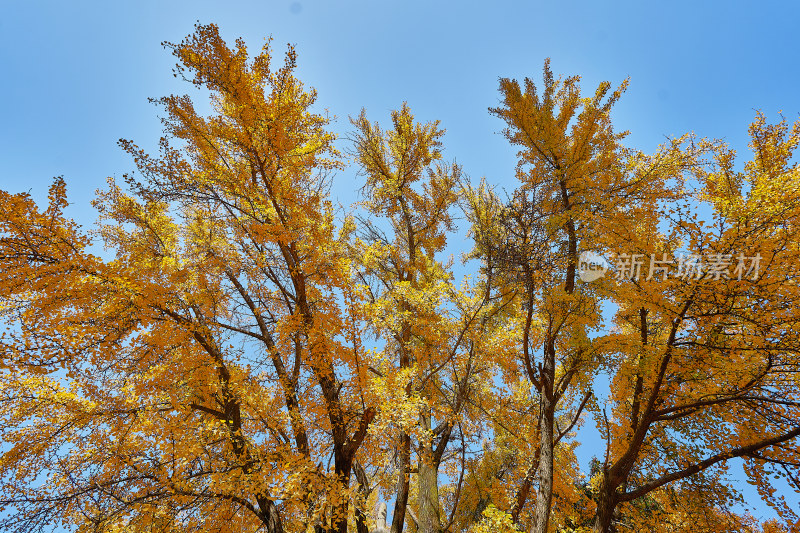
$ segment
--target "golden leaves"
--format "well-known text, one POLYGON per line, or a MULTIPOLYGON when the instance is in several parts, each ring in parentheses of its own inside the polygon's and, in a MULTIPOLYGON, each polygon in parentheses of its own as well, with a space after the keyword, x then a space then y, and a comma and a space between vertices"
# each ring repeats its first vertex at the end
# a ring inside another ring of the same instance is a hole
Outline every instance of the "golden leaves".
MULTIPOLYGON (((725 518, 717 510, 732 494, 715 466, 740 453, 759 488, 789 518, 793 517, 768 480, 769 465, 794 464, 797 450, 788 444, 749 450, 766 436, 780 437, 798 421, 798 273, 789 266, 799 249, 796 150, 800 125, 768 124, 760 113, 750 128, 754 158, 736 173, 735 154, 721 143, 685 136, 669 140, 651 156, 623 147, 609 115, 627 87, 601 83, 589 97, 581 96, 578 76, 556 79, 546 61, 542 86, 501 79, 502 106, 491 111, 506 122, 508 139, 521 147, 517 191, 504 201, 487 184, 465 185, 459 165, 445 162, 439 121, 418 122, 406 103, 392 113, 386 130, 362 113, 353 120, 353 155, 365 178, 365 217, 336 218, 326 176, 343 165, 326 117, 311 111, 317 96, 295 77, 296 52, 289 46, 283 65, 275 69, 269 43, 251 60, 241 39, 229 48, 214 25, 198 25, 194 34, 170 48, 181 63, 177 71, 210 92, 213 115, 200 117, 190 97, 164 97, 165 133, 156 156, 122 140, 139 172, 97 194, 101 237, 116 258, 104 261, 86 252, 92 239, 65 216, 66 184, 57 178, 41 211, 27 195, 0 194, 0 315, 9 326, 0 339, 0 381, 3 495, 31 516, 57 499, 56 511, 79 530, 128 531, 195 529, 248 531, 279 522, 287 531, 304 529, 313 519, 344 532, 355 505, 371 502, 410 476, 410 494, 420 496, 420 465, 439 486, 441 511, 466 531, 516 531, 511 513, 526 482, 543 502, 552 483, 554 521, 575 532, 611 500, 635 529, 655 528, 663 516, 706 520, 715 529, 751 527, 745 518, 725 518), (702 276, 685 279, 575 281, 579 252, 667 253, 684 244, 721 257, 739 251, 764 258, 764 271, 742 279, 702 276), (467 214, 481 271, 457 285, 452 265, 443 256, 459 202, 467 214), (608 439, 605 464, 584 484, 575 457, 575 432, 591 410, 600 435, 608 439), (601 369, 612 376, 606 404, 592 396, 601 369), (603 305, 614 306, 614 330, 603 330, 603 305), (713 215, 706 223, 690 211, 701 202, 713 215)), ((521 500, 517 519, 546 525, 521 500)))

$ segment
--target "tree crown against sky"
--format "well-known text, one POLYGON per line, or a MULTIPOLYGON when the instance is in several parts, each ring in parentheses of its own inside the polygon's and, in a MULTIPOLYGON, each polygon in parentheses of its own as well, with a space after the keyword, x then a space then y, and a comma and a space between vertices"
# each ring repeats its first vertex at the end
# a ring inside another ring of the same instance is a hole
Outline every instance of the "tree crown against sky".
POLYGON ((506 122, 508 140, 520 148, 517 189, 506 199, 485 184, 470 186, 458 165, 444 161, 439 123, 418 123, 406 104, 393 113, 385 130, 362 114, 353 119, 352 156, 365 178, 364 218, 337 218, 328 190, 328 178, 345 164, 324 116, 312 111, 317 94, 297 80, 294 49, 277 65, 267 45, 251 60, 243 40, 228 46, 214 25, 199 25, 193 35, 170 48, 179 60, 179 75, 211 92, 214 115, 200 116, 189 97, 163 97, 165 134, 155 157, 124 140, 138 170, 99 193, 100 237, 115 255, 107 260, 88 253, 91 238, 64 215, 66 183, 56 179, 43 209, 25 195, 3 193, 1 297, 8 330, 3 338, 4 450, 1 463, 7 526, 30 530, 62 520, 81 531, 170 530, 367 531, 376 499, 392 503, 392 530, 444 531, 519 526, 541 532, 569 528, 634 530, 666 521, 677 531, 700 520, 709 531, 760 527, 728 510, 735 491, 719 468, 732 458, 745 458, 748 473, 791 528, 799 519, 772 489, 768 474, 778 472, 797 484, 796 273, 789 265, 797 249, 797 125, 770 124, 759 114, 750 129, 754 157, 738 172, 726 145, 685 136, 668 142, 651 155, 624 147, 611 125, 610 111, 625 89, 604 84, 582 97, 578 77, 556 78, 545 62, 543 82, 500 80, 501 104, 491 111, 506 122), (705 256, 760 256, 760 271, 718 278, 696 266, 693 275, 578 282, 579 251, 674 255, 683 244, 705 256), (472 228, 479 271, 459 285, 441 254, 459 204, 472 228), (574 429, 582 418, 606 441, 605 452, 585 483, 576 465, 574 429), (601 372, 613 376, 607 405, 600 404, 593 388, 601 372), (616 304, 615 326, 601 334, 603 301, 616 304), (714 213, 706 224, 685 210, 703 203, 714 213))

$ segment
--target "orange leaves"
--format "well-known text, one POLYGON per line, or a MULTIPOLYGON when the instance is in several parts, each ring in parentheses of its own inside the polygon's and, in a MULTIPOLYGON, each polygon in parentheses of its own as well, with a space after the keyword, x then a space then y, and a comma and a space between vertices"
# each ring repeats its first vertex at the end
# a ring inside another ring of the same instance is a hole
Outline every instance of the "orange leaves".
MULTIPOLYGON (((455 187, 462 172, 456 164, 449 165, 441 162, 440 138, 445 134, 436 121, 423 124, 415 123, 409 107, 404 103, 401 110, 392 112, 393 129, 384 132, 377 123, 370 124, 363 109, 358 119, 350 119, 357 130, 354 134, 355 148, 354 154, 368 180, 365 187, 367 199, 365 204, 371 212, 388 217, 400 226, 413 226, 416 242, 408 242, 408 246, 414 248, 418 246, 433 255, 444 247, 444 231, 452 229, 449 209, 456 202, 455 187)), ((405 239, 412 238, 406 230, 405 239)))
POLYGON ((49 189, 49 206, 41 213, 27 194, 13 195, 0 190, 0 233, 3 258, 7 260, 14 260, 19 262, 30 261, 40 264, 52 264, 63 258, 80 255, 90 239, 79 234, 77 225, 73 222, 63 219, 63 208, 67 206, 66 185, 63 179, 57 177, 49 189))
POLYGON ((388 128, 368 121, 365 110, 353 120, 352 153, 365 178, 364 217, 337 218, 326 178, 343 164, 325 115, 312 112, 317 94, 296 79, 296 52, 289 46, 283 65, 274 68, 269 43, 251 59, 242 40, 228 47, 215 25, 198 25, 194 34, 170 48, 180 63, 177 71, 210 93, 212 116, 201 116, 189 96, 163 97, 165 134, 154 156, 122 140, 139 172, 97 194, 101 238, 116 257, 104 261, 86 252, 92 240, 65 216, 66 183, 55 179, 43 210, 27 196, 0 192, 0 311, 6 330, 0 338, 1 501, 9 501, 24 522, 51 511, 80 531, 208 530, 217 531, 303 531, 317 523, 327 531, 347 532, 377 498, 388 497, 424 530, 588 530, 589 526, 680 531, 701 519, 707 530, 756 530, 751 519, 721 512, 735 494, 723 476, 726 460, 745 457, 749 474, 788 522, 797 520, 769 476, 797 466, 799 291, 793 263, 800 248, 796 151, 800 125, 770 124, 759 114, 750 130, 755 157, 738 173, 733 152, 720 143, 685 136, 668 141, 650 156, 622 146, 609 113, 628 86, 602 83, 587 97, 581 96, 578 76, 556 79, 545 62, 543 85, 501 79, 502 106, 490 111, 506 122, 508 140, 520 147, 519 189, 502 199, 487 185, 465 184, 460 166, 444 161, 440 123, 416 121, 407 104, 392 112, 388 128), (704 257, 759 257, 762 269, 739 277, 697 268, 694 276, 581 280, 577 275, 580 254, 672 254, 686 245, 704 257), (469 219, 480 271, 459 284, 444 252, 459 203, 469 219), (575 437, 591 410, 596 433, 608 441, 587 483, 577 466, 575 437), (609 394, 597 394, 609 375, 609 394))
POLYGON ((511 142, 522 147, 520 169, 530 166, 531 174, 522 179, 530 188, 542 183, 546 175, 551 175, 551 183, 566 180, 570 189, 593 188, 613 178, 618 141, 625 135, 613 133, 609 117, 610 110, 627 87, 627 80, 609 96, 610 83, 605 82, 599 86, 593 98, 580 99, 579 76, 555 80, 547 59, 544 66, 543 91, 540 95, 531 79, 524 80, 524 90, 516 80, 502 79, 499 87, 504 99, 502 107, 489 109, 492 113, 504 120, 509 128, 504 132, 511 142), (592 180, 583 181, 583 176, 597 176, 592 180))
MULTIPOLYGON (((270 72, 268 46, 251 62, 242 43, 229 50, 213 26, 198 26, 196 33, 172 49, 197 84, 210 89, 217 116, 199 117, 189 97, 164 98, 166 135, 180 144, 174 148, 162 137, 159 156, 149 156, 129 142, 121 142, 140 171, 139 182, 126 175, 126 188, 111 181, 95 203, 102 216, 101 236, 117 257, 107 263, 84 253, 89 240, 61 212, 66 203, 63 180, 53 184, 50 209, 40 214, 28 197, 2 194, 2 310, 13 325, 1 344, 9 394, 19 394, 20 402, 52 402, 53 415, 19 406, 20 417, 34 419, 29 435, 55 427, 80 427, 83 433, 62 432, 64 440, 43 440, 38 456, 4 455, 7 471, 32 472, 47 457, 50 478, 39 486, 24 487, 41 506, 51 492, 64 499, 64 519, 76 523, 84 515, 107 528, 122 530, 152 520, 153 503, 172 510, 189 505, 191 514, 166 513, 164 523, 215 528, 226 522, 223 506, 254 528, 257 522, 294 524, 328 493, 327 509, 347 513, 347 481, 356 447, 347 441, 358 425, 365 360, 353 307, 350 263, 345 242, 352 228, 339 234, 323 176, 340 165, 325 117, 309 112, 316 96, 294 78, 295 56, 290 48, 284 68, 270 72), (33 369, 71 385, 75 401, 46 400, 48 392, 30 393, 16 377, 33 369), (337 449, 334 473, 320 469, 317 460, 337 449), (95 500, 80 500, 89 492, 95 500)), ((4 429, 22 423, 22 418, 5 421, 4 429)))
POLYGON ((178 67, 181 74, 186 68, 194 74, 193 82, 211 90, 218 115, 207 120, 198 116, 187 98, 168 97, 161 100, 169 115, 166 123, 169 131, 176 137, 186 142, 193 156, 196 171, 226 174, 233 172, 236 179, 266 188, 269 195, 282 197, 316 191, 319 185, 309 169, 316 168, 324 172, 338 168, 337 153, 332 144, 333 135, 324 130, 328 119, 308 111, 316 99, 315 91, 307 92, 293 74, 296 64, 296 54, 290 46, 283 68, 271 72, 269 42, 249 64, 244 43, 238 40, 236 50, 231 50, 220 37, 216 25, 198 26, 196 33, 180 44, 166 44, 183 63, 178 67))

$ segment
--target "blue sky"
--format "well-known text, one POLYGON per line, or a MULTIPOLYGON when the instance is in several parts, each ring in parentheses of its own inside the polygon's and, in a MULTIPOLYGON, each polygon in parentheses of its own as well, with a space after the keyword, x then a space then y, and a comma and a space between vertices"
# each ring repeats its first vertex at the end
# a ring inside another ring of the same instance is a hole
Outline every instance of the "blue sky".
MULTIPOLYGON (((280 57, 289 41, 297 46, 300 79, 319 90, 319 105, 338 117, 332 128, 342 134, 351 129, 347 117, 366 107, 370 119, 383 121, 406 100, 420 120, 440 119, 446 130, 445 157, 457 160, 474 180, 484 175, 490 183, 514 189, 515 152, 498 133, 503 125, 486 110, 498 104, 498 77, 529 77, 539 81, 544 58, 551 57, 555 74, 581 74, 586 93, 604 79, 616 86, 628 76, 632 83, 613 113, 617 130, 631 130, 626 144, 650 152, 667 137, 693 131, 700 136, 723 138, 742 153, 747 150, 747 127, 758 108, 775 121, 780 110, 792 122, 799 114, 800 57, 795 28, 800 27, 800 4, 789 2, 542 2, 488 1, 484 2, 303 0, 156 2, 19 1, 5 1, 0 12, 0 188, 13 192, 29 191, 42 201, 53 176, 64 175, 72 204, 67 212, 88 226, 95 218, 89 202, 108 176, 119 176, 134 169, 131 159, 115 145, 119 138, 131 139, 145 148, 154 148, 161 133, 157 110, 146 98, 197 91, 172 77, 173 58, 159 43, 180 41, 197 22, 216 22, 227 39, 243 37, 254 53, 272 35, 274 52, 280 57)), ((336 177, 333 192, 345 206, 353 202, 360 182, 350 168, 336 177)))
MULTIPOLYGON (((87 202, 95 189, 104 185, 105 177, 132 170, 132 162, 115 144, 123 136, 145 147, 154 146, 161 132, 156 109, 146 98, 194 91, 171 76, 173 58, 159 43, 179 40, 192 31, 195 21, 218 23, 225 38, 243 37, 254 52, 270 34, 275 52, 281 55, 288 41, 297 45, 300 77, 319 91, 319 105, 337 116, 336 131, 349 131, 347 117, 365 106, 371 119, 383 119, 406 99, 419 120, 440 119, 448 132, 445 141, 446 157, 457 159, 474 179, 485 175, 491 183, 513 186, 514 152, 499 134, 501 122, 487 113, 487 107, 498 104, 497 77, 540 77, 544 57, 550 57, 556 74, 581 74, 587 92, 606 79, 615 85, 630 75, 631 85, 613 115, 617 128, 632 131, 627 144, 650 151, 666 137, 692 130, 701 136, 726 138, 735 148, 746 149, 746 128, 758 108, 775 120, 780 109, 791 120, 800 110, 797 94, 800 60, 793 32, 800 21, 800 6, 791 3, 697 2, 514 2, 501 0, 494 2, 264 0, 253 2, 61 2, 17 1, 4 3, 0 20, 0 117, 0 187, 12 191, 30 190, 39 198, 54 175, 65 175, 74 202, 73 213, 87 222, 94 219, 87 202)), ((346 203, 353 190, 354 173, 346 172, 337 179, 337 195, 346 203)))

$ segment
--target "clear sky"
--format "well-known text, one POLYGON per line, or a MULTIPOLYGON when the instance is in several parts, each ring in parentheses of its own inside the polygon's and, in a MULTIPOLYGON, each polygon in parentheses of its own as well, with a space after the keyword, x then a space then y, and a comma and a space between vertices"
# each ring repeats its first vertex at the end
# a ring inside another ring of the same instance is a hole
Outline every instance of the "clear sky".
MULTIPOLYGON (((338 117, 333 130, 345 134, 350 128, 347 118, 365 107, 371 120, 383 120, 405 100, 420 120, 440 119, 446 130, 445 157, 457 160, 474 180, 484 175, 490 183, 514 189, 515 152, 498 133, 503 125, 486 110, 498 104, 498 77, 530 77, 539 82, 544 58, 551 57, 555 74, 581 74, 586 93, 605 79, 616 85, 630 76, 631 86, 614 111, 616 129, 632 131, 626 144, 650 152, 667 137, 693 130, 698 135, 724 139, 741 152, 747 150, 747 127, 759 108, 774 122, 781 112, 792 122, 800 112, 799 3, 762 1, 578 2, 356 0, 165 1, 107 2, 5 0, 0 8, 0 188, 13 192, 29 191, 42 200, 53 176, 64 175, 72 204, 68 212, 87 226, 95 219, 89 203, 95 189, 105 186, 106 176, 119 176, 134 169, 131 159, 115 145, 119 138, 131 139, 144 148, 154 148, 161 133, 156 109, 146 98, 196 91, 172 76, 173 57, 159 45, 163 41, 177 42, 191 32, 196 21, 217 23, 227 40, 243 37, 254 53, 272 35, 274 52, 281 57, 287 42, 297 45, 300 79, 319 90, 319 105, 338 117)), ((356 199, 353 191, 361 185, 351 168, 335 178, 334 193, 346 206, 356 199)))

